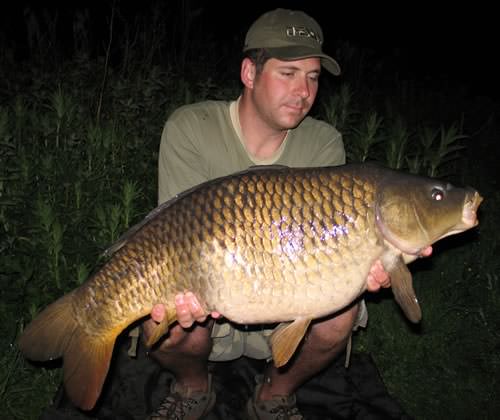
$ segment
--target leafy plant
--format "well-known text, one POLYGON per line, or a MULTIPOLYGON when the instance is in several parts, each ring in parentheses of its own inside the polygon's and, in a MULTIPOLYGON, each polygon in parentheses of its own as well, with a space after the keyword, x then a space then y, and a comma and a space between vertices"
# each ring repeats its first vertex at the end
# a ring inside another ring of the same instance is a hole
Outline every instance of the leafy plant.
POLYGON ((438 130, 433 130, 427 127, 423 129, 420 138, 421 143, 423 147, 422 156, 422 162, 429 176, 438 177, 443 177, 450 174, 444 169, 449 167, 449 163, 461 158, 460 151, 464 150, 464 145, 459 141, 468 137, 461 133, 458 124, 456 122, 446 129, 442 124, 438 130))
POLYGON ((352 128, 353 135, 349 140, 350 148, 349 146, 347 154, 348 156, 348 160, 356 162, 364 162, 374 157, 374 147, 383 140, 381 129, 383 118, 373 111, 368 114, 365 120, 364 119, 359 127, 352 128))

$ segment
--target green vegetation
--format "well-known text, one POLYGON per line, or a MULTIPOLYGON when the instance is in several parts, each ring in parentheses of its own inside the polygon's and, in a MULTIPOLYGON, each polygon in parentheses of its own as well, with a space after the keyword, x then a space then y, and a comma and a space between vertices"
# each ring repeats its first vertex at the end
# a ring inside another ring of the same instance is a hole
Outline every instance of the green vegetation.
MULTIPOLYGON (((35 367, 23 360, 15 346, 15 339, 24 326, 46 305, 83 282, 101 262, 103 251, 129 227, 143 218, 155 205, 157 153, 162 126, 171 111, 182 104, 205 99, 235 98, 239 92, 237 63, 240 39, 214 56, 214 41, 197 36, 193 26, 202 11, 182 11, 182 19, 177 20, 178 9, 158 6, 150 14, 128 21, 116 10, 108 15, 109 30, 99 42, 92 42, 89 15, 84 10, 73 15, 73 45, 62 45, 53 29, 55 16, 26 11, 26 17, 31 23, 24 60, 17 57, 18 51, 4 39, 0 54, 0 288, 1 333, 0 338, 0 408, 1 418, 34 419, 50 401, 60 382, 60 369, 35 367)), ((339 47, 339 61, 354 71, 343 78, 343 84, 330 87, 327 77, 315 111, 316 115, 335 124, 342 132, 350 161, 377 161, 392 167, 442 177, 477 187, 486 198, 480 213, 481 227, 459 238, 444 241, 436 247, 434 257, 413 264, 415 285, 425 316, 421 327, 409 327, 387 291, 370 297, 370 327, 355 337, 355 351, 371 352, 389 390, 414 418, 496 418, 500 406, 495 400, 500 391, 499 247, 497 238, 500 197, 494 179, 496 161, 487 153, 500 131, 493 114, 487 112, 460 91, 422 90, 417 81, 390 80, 379 84, 375 75, 367 73, 367 59, 373 60, 370 71, 382 71, 375 57, 346 44, 339 47)))

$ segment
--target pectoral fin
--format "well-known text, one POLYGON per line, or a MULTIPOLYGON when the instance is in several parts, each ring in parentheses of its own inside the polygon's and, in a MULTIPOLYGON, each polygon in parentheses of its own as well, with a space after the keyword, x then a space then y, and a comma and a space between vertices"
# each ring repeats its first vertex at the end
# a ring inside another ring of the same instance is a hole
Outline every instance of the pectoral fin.
POLYGON ((286 364, 291 358, 304 336, 311 321, 311 318, 299 318, 291 323, 278 327, 273 333, 271 337, 272 354, 275 366, 280 367, 286 364))
POLYGON ((414 323, 418 323, 421 319, 422 315, 418 300, 414 291, 412 281, 412 275, 401 258, 390 272, 392 290, 395 298, 408 319, 414 323))
POLYGON ((165 317, 155 328, 153 332, 149 337, 146 343, 147 346, 150 347, 154 345, 161 337, 167 333, 170 325, 175 321, 176 317, 175 308, 171 309, 173 310, 166 309, 165 317))

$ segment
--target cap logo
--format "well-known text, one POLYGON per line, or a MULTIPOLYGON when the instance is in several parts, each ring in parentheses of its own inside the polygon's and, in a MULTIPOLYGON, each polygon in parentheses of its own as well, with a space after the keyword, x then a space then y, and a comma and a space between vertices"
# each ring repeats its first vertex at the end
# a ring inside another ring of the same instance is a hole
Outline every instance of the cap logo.
POLYGON ((304 26, 290 26, 286 28, 286 35, 289 37, 296 37, 311 38, 318 42, 321 46, 322 42, 322 41, 318 34, 316 33, 312 30, 304 26))

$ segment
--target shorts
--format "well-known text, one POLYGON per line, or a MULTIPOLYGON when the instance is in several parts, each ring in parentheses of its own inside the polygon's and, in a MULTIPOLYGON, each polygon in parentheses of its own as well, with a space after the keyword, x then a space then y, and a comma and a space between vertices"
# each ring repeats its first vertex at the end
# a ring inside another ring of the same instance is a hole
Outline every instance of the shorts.
MULTIPOLYGON (((269 328, 263 328, 256 326, 245 326, 233 324, 227 321, 215 322, 212 332, 213 345, 211 353, 209 357, 209 361, 227 361, 236 359, 242 356, 246 356, 255 359, 263 359, 270 360, 272 357, 271 348, 269 339, 277 325, 272 326, 269 328)), ((365 301, 360 299, 359 304, 358 316, 353 326, 353 331, 355 331, 360 327, 366 327, 368 319, 368 314, 365 301)))

